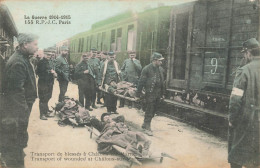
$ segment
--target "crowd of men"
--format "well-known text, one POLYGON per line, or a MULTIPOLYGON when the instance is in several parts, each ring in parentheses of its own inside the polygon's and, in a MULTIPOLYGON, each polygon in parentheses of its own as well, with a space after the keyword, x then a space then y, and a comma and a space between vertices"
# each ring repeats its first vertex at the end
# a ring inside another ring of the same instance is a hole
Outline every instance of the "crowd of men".
MULTIPOLYGON (((61 54, 55 60, 52 52, 46 51, 44 57, 37 64, 36 72, 29 58, 38 50, 38 37, 31 34, 20 34, 18 38, 19 45, 15 52, 6 63, 4 84, 5 88, 4 110, 1 110, 0 135, 0 151, 5 162, 10 167, 24 167, 24 154, 23 149, 27 147, 28 137, 27 127, 32 106, 37 96, 36 75, 38 75, 38 89, 40 116, 40 120, 47 120, 47 117, 52 117, 48 104, 52 95, 54 79, 57 78, 60 90, 59 98, 59 102, 63 102, 68 86, 70 80, 71 82, 70 66, 67 60, 68 48, 64 46, 61 49, 61 54)), ((116 55, 113 51, 107 52, 100 52, 94 49, 87 53, 83 53, 81 61, 75 66, 74 78, 77 82, 79 97, 79 101, 87 110, 92 111, 97 108, 96 104, 102 104, 102 97, 108 114, 118 114, 117 109, 117 97, 111 93, 103 92, 99 91, 107 85, 113 86, 120 81, 126 81, 134 84, 137 88, 136 96, 140 97, 143 90, 146 92, 144 96, 146 104, 144 120, 142 126, 144 133, 152 137, 151 122, 158 108, 160 101, 164 96, 165 91, 163 70, 161 66, 163 58, 162 54, 155 52, 151 55, 151 63, 142 69, 140 61, 136 59, 136 53, 132 51, 128 53, 130 57, 125 60, 121 69, 116 59, 116 55)), ((243 51, 246 63, 238 69, 230 99, 229 124, 229 160, 232 168, 239 168, 243 166, 256 167, 259 165, 259 156, 260 146, 259 139, 260 133, 259 116, 260 102, 259 104, 260 85, 259 69, 260 46, 259 42, 253 38, 243 43, 243 51)), ((124 107, 124 100, 120 100, 120 107, 124 107)))

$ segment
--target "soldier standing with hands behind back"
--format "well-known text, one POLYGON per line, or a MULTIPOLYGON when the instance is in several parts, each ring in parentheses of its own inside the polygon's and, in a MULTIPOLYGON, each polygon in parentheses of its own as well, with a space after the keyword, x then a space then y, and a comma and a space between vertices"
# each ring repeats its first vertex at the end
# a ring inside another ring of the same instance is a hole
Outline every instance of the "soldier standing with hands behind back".
POLYGON ((56 60, 56 64, 55 69, 57 73, 58 77, 57 78, 59 82, 60 92, 59 96, 59 100, 57 101, 62 102, 64 100, 66 91, 67 91, 68 84, 70 80, 70 68, 66 56, 67 58, 68 52, 68 48, 66 46, 62 46, 61 49, 61 54, 56 60))
POLYGON ((229 127, 228 160, 231 165, 231 168, 242 168, 242 166, 253 168, 257 168, 260 164, 259 165, 260 151, 260 86, 260 45, 258 41, 254 38, 244 41, 243 46, 244 59, 247 64, 238 69, 234 80, 232 92, 230 97, 229 108, 229 127))
POLYGON ((154 52, 152 55, 152 63, 151 63, 143 68, 139 82, 137 88, 137 92, 136 94, 139 98, 143 88, 145 88, 145 98, 147 105, 145 112, 144 121, 142 127, 147 135, 152 136, 153 134, 151 128, 151 122, 159 105, 160 101, 160 100, 164 95, 164 83, 163 70, 161 66, 162 62, 163 58, 164 59, 160 53, 154 52))

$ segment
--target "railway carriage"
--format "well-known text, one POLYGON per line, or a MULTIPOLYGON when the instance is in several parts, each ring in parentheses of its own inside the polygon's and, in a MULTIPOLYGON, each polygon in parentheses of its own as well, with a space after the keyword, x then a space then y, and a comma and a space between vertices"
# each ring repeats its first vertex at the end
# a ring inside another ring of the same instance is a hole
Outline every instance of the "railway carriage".
POLYGON ((260 25, 259 0, 254 0, 201 0, 179 6, 174 6, 171 12, 170 23, 169 52, 168 57, 167 84, 169 103, 177 104, 187 102, 184 106, 223 117, 227 117, 228 102, 236 70, 239 66, 243 56, 241 52, 242 46, 242 42, 253 37, 259 40, 260 34, 260 25))
POLYGON ((128 12, 115 16, 92 25, 91 30, 84 32, 78 34, 69 39, 70 43, 70 59, 74 64, 79 62, 82 52, 90 51, 90 48, 96 48, 101 51, 109 51, 114 50, 117 54, 117 59, 120 64, 127 58, 127 51, 136 51, 137 57, 141 62, 142 66, 149 64, 151 53, 155 51, 162 53, 166 59, 165 63, 167 94, 165 101, 168 104, 196 111, 210 114, 227 119, 228 103, 236 70, 240 65, 243 56, 240 51, 242 48, 242 42, 253 37, 260 39, 260 19, 259 0, 199 0, 170 7, 165 6, 138 13, 128 12))
POLYGON ((143 66, 149 64, 150 60, 151 53, 154 51, 159 51, 167 54, 169 27, 170 19, 169 21, 171 7, 164 6, 154 9, 150 9, 140 13, 136 13, 129 11, 124 13, 93 24, 90 30, 85 32, 80 33, 70 38, 70 54, 72 63, 78 63, 83 52, 88 52, 91 48, 95 48, 100 51, 115 51, 117 54, 117 60, 121 65, 125 59, 128 58, 127 51, 136 51, 138 60, 139 58, 143 66))
MULTIPOLYGON (((4 89, 3 85, 4 73, 5 64, 8 59, 12 54, 14 50, 14 37, 17 37, 18 35, 18 31, 14 22, 11 14, 7 7, 0 2, 0 107, 3 107, 2 102, 3 104, 3 95, 4 89)), ((0 108, 0 112, 2 110, 4 110, 0 108)))

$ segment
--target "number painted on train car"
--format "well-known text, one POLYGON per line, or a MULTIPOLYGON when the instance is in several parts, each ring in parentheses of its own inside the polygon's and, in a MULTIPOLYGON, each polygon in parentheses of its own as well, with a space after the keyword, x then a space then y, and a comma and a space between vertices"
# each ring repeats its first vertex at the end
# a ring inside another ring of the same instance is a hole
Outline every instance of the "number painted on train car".
POLYGON ((211 74, 215 74, 217 70, 218 66, 218 62, 217 58, 212 58, 211 61, 211 67, 212 65, 213 69, 211 69, 211 74))

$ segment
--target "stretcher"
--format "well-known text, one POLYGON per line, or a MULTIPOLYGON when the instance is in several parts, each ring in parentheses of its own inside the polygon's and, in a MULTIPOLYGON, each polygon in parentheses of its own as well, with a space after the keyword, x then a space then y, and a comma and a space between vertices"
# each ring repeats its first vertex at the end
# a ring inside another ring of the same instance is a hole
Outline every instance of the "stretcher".
MULTIPOLYGON (((162 163, 165 157, 172 159, 177 161, 177 159, 173 157, 166 153, 161 153, 161 155, 157 156, 149 155, 148 157, 144 158, 137 158, 133 155, 128 155, 125 150, 125 149, 116 145, 112 145, 113 149, 122 154, 123 154, 123 156, 127 158, 130 164, 129 167, 132 167, 133 164, 142 165, 142 162, 140 161, 149 160, 160 159, 160 163, 162 163)), ((85 125, 85 126, 90 133, 90 139, 92 139, 94 133, 95 136, 99 136, 100 134, 101 133, 92 126, 89 126, 91 127, 85 125)))
POLYGON ((112 94, 117 97, 121 98, 134 102, 140 102, 140 98, 133 98, 126 96, 114 93, 110 93, 108 92, 103 88, 99 88, 100 91, 107 93, 112 94))

